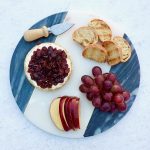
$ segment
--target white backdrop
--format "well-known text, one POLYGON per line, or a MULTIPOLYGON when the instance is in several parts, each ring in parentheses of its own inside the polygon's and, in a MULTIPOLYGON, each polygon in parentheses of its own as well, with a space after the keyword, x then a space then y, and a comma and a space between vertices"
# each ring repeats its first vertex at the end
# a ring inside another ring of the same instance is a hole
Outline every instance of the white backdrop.
POLYGON ((0 149, 3 150, 36 150, 64 150, 68 149, 73 150, 93 150, 120 150, 118 149, 127 150, 150 150, 150 82, 149 78, 150 74, 150 68, 149 70, 150 63, 149 59, 150 55, 150 30, 149 32, 150 24, 150 1, 146 0, 125 0, 127 1, 119 0, 85 0, 87 1, 75 0, 70 1, 68 0, 24 0, 0 0, 0 149), (35 127, 24 118, 17 106, 11 93, 9 81, 9 69, 11 57, 16 46, 24 31, 37 21, 56 12, 59 12, 67 9, 78 11, 88 11, 100 14, 103 14, 121 26, 127 33, 131 39, 137 51, 141 67, 141 82, 139 92, 135 102, 130 111, 119 123, 109 130, 103 133, 93 137, 78 140, 62 138, 47 134, 35 127))

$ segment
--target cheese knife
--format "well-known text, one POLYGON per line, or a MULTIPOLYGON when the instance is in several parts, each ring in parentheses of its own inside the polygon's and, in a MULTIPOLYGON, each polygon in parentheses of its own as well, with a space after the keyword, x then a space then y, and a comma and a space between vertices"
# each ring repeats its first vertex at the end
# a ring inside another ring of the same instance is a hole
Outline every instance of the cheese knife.
POLYGON ((36 29, 27 30, 24 34, 24 38, 26 42, 27 41, 30 42, 40 38, 43 37, 48 37, 51 33, 55 35, 59 35, 62 34, 71 28, 74 24, 72 23, 65 22, 63 23, 57 24, 50 27, 43 26, 42 28, 36 29))

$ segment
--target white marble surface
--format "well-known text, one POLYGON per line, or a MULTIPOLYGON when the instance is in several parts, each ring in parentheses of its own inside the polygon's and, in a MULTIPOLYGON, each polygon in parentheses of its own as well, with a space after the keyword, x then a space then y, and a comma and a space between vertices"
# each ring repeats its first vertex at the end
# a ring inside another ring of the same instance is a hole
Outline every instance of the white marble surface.
POLYGON ((91 149, 98 150, 120 150, 118 149, 127 150, 150 150, 150 99, 150 82, 149 78, 150 74, 149 68, 150 64, 149 58, 150 58, 149 42, 150 38, 150 19, 149 21, 150 13, 150 1, 146 0, 125 0, 127 1, 119 0, 85 0, 87 1, 75 0, 70 1, 68 0, 42 0, 44 1, 36 0, 0 0, 0 53, 0 125, 0 149, 3 150, 42 150, 64 150, 68 149, 73 150, 93 150, 91 149), (61 138, 45 133, 37 128, 36 128, 24 118, 22 114, 19 110, 15 102, 10 89, 9 80, 9 67, 12 54, 22 34, 26 29, 39 20, 55 12, 66 10, 69 6, 70 9, 76 10, 88 11, 106 15, 126 30, 136 48, 141 66, 141 81, 139 93, 133 106, 128 114, 116 125, 111 129, 104 133, 96 136, 84 139, 71 139, 61 138))

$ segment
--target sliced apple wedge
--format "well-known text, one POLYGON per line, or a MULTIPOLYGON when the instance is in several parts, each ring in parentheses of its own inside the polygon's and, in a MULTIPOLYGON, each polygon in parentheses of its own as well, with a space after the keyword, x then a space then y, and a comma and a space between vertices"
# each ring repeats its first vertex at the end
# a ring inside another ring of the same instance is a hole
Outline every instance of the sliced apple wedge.
POLYGON ((62 130, 63 131, 67 131, 71 129, 74 130, 80 128, 79 113, 79 98, 75 97, 63 96, 64 97, 55 98, 57 99, 53 100, 50 106, 50 115, 52 120, 58 129, 62 130))
POLYGON ((67 97, 63 96, 65 97, 61 97, 60 99, 59 108, 59 113, 62 124, 63 127, 65 131, 67 131, 71 129, 68 125, 66 119, 64 111, 64 104, 66 103, 67 97))
POLYGON ((79 99, 77 98, 73 98, 70 105, 70 109, 73 123, 75 128, 77 129, 80 128, 79 117, 79 99))
POLYGON ((74 117, 72 118, 76 118, 74 120, 76 128, 80 129, 80 107, 79 98, 76 98, 76 109, 75 107, 76 112, 75 110, 76 113, 74 113, 74 117))
POLYGON ((58 99, 53 100, 50 106, 50 115, 52 120, 57 128, 63 131, 64 131, 64 128, 63 128, 59 113, 59 108, 60 98, 56 98, 58 99))
POLYGON ((70 128, 74 130, 75 128, 73 122, 73 121, 70 110, 70 103, 72 100, 71 96, 70 98, 69 96, 66 100, 64 107, 64 109, 66 120, 70 128))

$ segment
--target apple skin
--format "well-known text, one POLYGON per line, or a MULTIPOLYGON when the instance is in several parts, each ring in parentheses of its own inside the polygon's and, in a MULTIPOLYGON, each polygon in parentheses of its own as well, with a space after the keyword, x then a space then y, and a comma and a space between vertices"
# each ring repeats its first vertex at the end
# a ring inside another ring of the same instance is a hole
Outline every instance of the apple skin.
POLYGON ((77 98, 76 100, 77 106, 76 104, 77 108, 77 110, 76 117, 77 115, 76 119, 77 118, 76 122, 78 130, 79 128, 80 130, 80 110, 79 106, 80 108, 79 100, 81 99, 77 98))
POLYGON ((71 129, 68 125, 66 120, 65 119, 64 106, 65 102, 66 104, 67 97, 63 96, 65 97, 61 97, 60 99, 59 106, 59 113, 62 124, 63 127, 65 131, 69 131, 71 129))
POLYGON ((67 97, 66 102, 65 100, 64 111, 66 119, 66 120, 68 124, 71 129, 75 130, 75 128, 73 122, 73 121, 70 110, 70 106, 72 99, 72 97, 67 97))
POLYGON ((70 109, 73 123, 75 128, 78 129, 80 128, 79 117, 79 98, 75 97, 71 99, 73 100, 70 102, 70 109))

